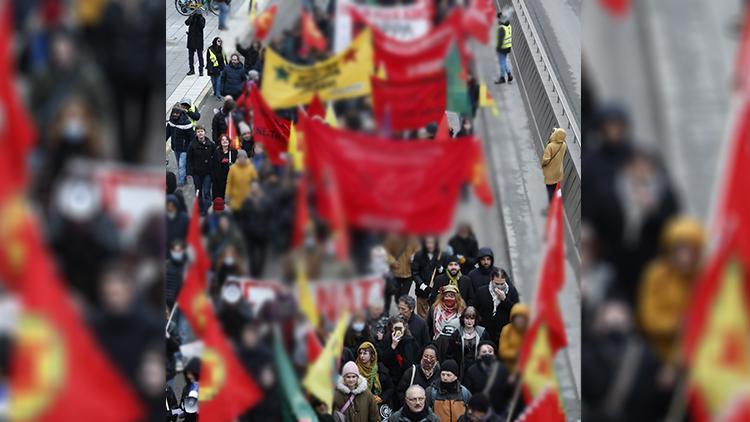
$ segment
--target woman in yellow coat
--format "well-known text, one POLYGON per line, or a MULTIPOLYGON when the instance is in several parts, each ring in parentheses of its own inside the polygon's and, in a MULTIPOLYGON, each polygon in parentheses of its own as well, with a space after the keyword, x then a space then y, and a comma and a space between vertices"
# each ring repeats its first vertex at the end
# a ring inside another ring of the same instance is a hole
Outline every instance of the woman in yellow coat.
POLYGON ((499 354, 501 359, 510 373, 515 372, 522 342, 528 325, 529 313, 529 309, 527 305, 521 303, 517 303, 511 308, 510 317, 510 322, 502 328, 499 340, 499 354))
POLYGON ((547 188, 549 200, 551 201, 556 185, 563 180, 563 160, 567 150, 566 137, 566 133, 564 129, 560 128, 555 128, 550 136, 547 144, 544 149, 541 166, 543 170, 545 184, 547 188))
POLYGON ((249 195, 252 182, 258 179, 258 175, 255 168, 248 158, 246 151, 239 149, 236 163, 230 167, 227 180, 226 189, 226 199, 228 200, 230 209, 235 213, 240 211, 244 202, 249 195))
POLYGON ((662 253, 648 265, 642 276, 639 287, 638 298, 638 317, 641 329, 664 363, 675 363, 679 330, 692 290, 693 283, 701 267, 701 257, 705 239, 704 231, 699 222, 687 217, 679 217, 668 222, 662 234, 662 253))

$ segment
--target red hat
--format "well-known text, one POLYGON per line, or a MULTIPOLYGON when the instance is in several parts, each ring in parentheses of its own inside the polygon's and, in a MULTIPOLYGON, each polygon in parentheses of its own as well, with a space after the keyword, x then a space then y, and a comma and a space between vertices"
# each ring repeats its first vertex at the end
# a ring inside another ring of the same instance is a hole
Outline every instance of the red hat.
POLYGON ((213 209, 215 212, 219 212, 224 211, 224 199, 220 197, 218 197, 213 200, 213 209))

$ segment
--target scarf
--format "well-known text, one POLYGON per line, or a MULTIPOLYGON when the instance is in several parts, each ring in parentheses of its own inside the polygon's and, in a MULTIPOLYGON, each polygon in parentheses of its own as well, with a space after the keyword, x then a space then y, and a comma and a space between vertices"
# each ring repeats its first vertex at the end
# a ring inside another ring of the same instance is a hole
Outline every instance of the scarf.
POLYGON ((436 307, 434 311, 434 332, 433 339, 437 339, 445 325, 452 320, 458 318, 458 314, 457 305, 452 309, 447 308, 441 304, 441 305, 436 307))
POLYGON ((371 342, 363 342, 359 347, 357 351, 357 357, 356 364, 359 370, 360 374, 366 378, 368 382, 368 386, 371 392, 375 395, 381 395, 382 389, 378 374, 378 367, 377 363, 378 361, 377 352, 374 346, 371 342), (361 362, 359 358, 359 351, 363 349, 369 349, 371 356, 370 361, 366 364, 361 362))
POLYGON ((460 270, 459 271, 456 275, 455 278, 451 276, 450 272, 448 270, 446 273, 450 285, 455 285, 453 286, 459 287, 458 281, 462 276, 462 274, 460 270))
MULTIPOLYGON (((495 295, 494 287, 494 283, 490 282, 488 286, 492 298, 493 304, 493 316, 495 316, 497 309, 497 308, 501 301, 499 297, 495 295)), ((507 295, 509 291, 509 286, 507 282, 506 281, 503 291, 505 294, 507 299, 507 295)))
POLYGON ((424 420, 427 416, 429 411, 428 407, 425 405, 422 410, 418 413, 413 412, 409 409, 408 405, 402 406, 402 416, 406 417, 409 420, 415 422, 424 420))

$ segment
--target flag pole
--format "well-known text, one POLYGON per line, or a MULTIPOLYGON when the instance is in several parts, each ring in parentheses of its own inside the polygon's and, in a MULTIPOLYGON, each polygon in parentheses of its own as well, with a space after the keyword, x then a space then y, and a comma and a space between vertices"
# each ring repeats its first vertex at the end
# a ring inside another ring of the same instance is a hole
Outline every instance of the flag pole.
POLYGON ((669 410, 665 419, 665 422, 679 422, 684 420, 687 409, 687 400, 685 400, 685 395, 687 388, 687 378, 686 374, 680 374, 677 381, 677 385, 671 399, 669 410))
POLYGON ((516 408, 518 400, 520 399, 520 395, 523 376, 522 372, 517 372, 517 378, 518 376, 517 384, 515 388, 509 408, 508 414, 505 422, 511 422, 513 414, 516 408))
POLYGON ((170 313, 166 324, 165 331, 166 338, 170 338, 169 330, 169 326, 172 320, 175 313, 177 306, 177 305, 176 301, 172 308, 170 313))

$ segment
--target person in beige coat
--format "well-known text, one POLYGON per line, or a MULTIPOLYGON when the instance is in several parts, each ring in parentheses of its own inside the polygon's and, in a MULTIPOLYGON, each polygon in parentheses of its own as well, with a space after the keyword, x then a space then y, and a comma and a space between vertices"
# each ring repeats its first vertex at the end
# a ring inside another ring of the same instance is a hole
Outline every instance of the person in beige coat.
POLYGON ((544 174, 544 180, 547 190, 550 202, 553 196, 557 184, 562 181, 564 171, 563 166, 565 154, 567 150, 566 137, 566 133, 564 129, 560 128, 555 128, 550 136, 549 140, 544 149, 541 166, 544 174))

